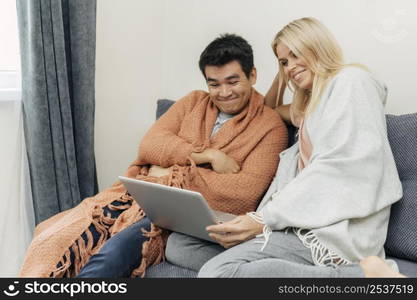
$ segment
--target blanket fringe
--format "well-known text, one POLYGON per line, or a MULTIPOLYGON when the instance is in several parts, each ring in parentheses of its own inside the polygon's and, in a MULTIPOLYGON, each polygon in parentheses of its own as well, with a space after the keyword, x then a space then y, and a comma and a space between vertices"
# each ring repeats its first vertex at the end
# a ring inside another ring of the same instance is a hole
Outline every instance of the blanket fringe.
POLYGON ((168 177, 167 184, 169 186, 180 188, 184 189, 185 188, 190 185, 190 183, 192 180, 194 176, 196 169, 196 164, 192 158, 187 156, 187 160, 190 162, 190 166, 185 166, 187 167, 175 165, 171 167, 171 171, 168 177))
MULTIPOLYGON (((145 213, 142 209, 131 211, 133 199, 127 191, 114 201, 118 201, 121 205, 115 205, 111 202, 106 205, 97 205, 93 208, 91 224, 73 243, 65 252, 62 258, 58 263, 56 269, 52 271, 51 277, 73 277, 77 275, 86 264, 91 256, 98 252, 108 239, 122 230, 127 226, 145 217, 145 213), (105 213, 104 206, 113 211, 124 210, 117 218, 113 218, 109 212, 105 213), (98 241, 94 243, 93 235, 90 229, 92 225, 99 235, 98 241), (71 263, 71 251, 74 257, 72 265, 71 263)), ((158 227, 152 224, 149 232, 142 229, 144 235, 150 239, 142 245, 142 259, 140 265, 131 273, 131 277, 144 277, 147 267, 151 265, 157 264, 165 260, 165 247, 169 232, 158 227)), ((161 183, 180 188, 184 188, 189 185, 195 171, 196 165, 190 157, 190 166, 185 167, 176 165, 173 166, 169 176, 162 178, 155 178, 152 180, 163 181, 161 183)), ((149 178, 141 178, 147 175, 147 168, 142 168, 141 172, 135 176, 138 179, 145 180, 149 178)))
POLYGON ((158 264, 165 260, 165 248, 166 242, 170 232, 162 229, 156 226, 152 222, 150 231, 146 231, 145 229, 141 229, 143 235, 149 238, 142 246, 142 259, 140 264, 131 274, 131 278, 138 277, 144 278, 147 267, 158 264))
POLYGON ((312 231, 308 229, 298 228, 293 228, 294 233, 298 236, 298 238, 302 241, 303 245, 310 249, 312 254, 312 258, 315 265, 320 266, 327 266, 336 267, 342 265, 347 265, 352 263, 349 260, 342 258, 332 250, 323 245, 312 231))
POLYGON ((70 257, 70 249, 68 249, 64 254, 62 258, 58 263, 57 266, 59 267, 53 271, 52 272, 50 276, 56 278, 60 278, 67 277, 69 276, 65 276, 68 272, 68 270, 71 264, 70 257))
MULTIPOLYGON (((98 252, 104 244, 111 236, 112 227, 116 222, 117 218, 112 218, 110 213, 105 213, 103 205, 97 205, 93 208, 91 224, 73 243, 65 252, 61 260, 57 264, 57 268, 53 270, 50 276, 55 278, 70 277, 75 277, 86 264, 91 256, 98 252), (92 225, 99 235, 98 242, 94 243, 93 235, 90 228, 92 225), (71 251, 74 257, 72 264, 71 262, 71 251)), ((120 197, 116 201, 126 203, 118 206, 111 204, 107 205, 108 208, 113 211, 122 210, 127 211, 131 206, 132 198, 127 192, 120 197)), ((137 216, 140 218, 144 216, 142 209, 137 216)))

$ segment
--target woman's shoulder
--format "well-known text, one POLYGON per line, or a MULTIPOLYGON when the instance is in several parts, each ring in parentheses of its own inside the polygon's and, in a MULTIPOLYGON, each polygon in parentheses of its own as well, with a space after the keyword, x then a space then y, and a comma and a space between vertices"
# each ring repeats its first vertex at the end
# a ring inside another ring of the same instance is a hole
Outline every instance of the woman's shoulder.
POLYGON ((381 103, 385 105, 387 97, 387 88, 385 84, 369 71, 364 68, 362 68, 355 66, 347 66, 338 72, 329 83, 324 92, 320 103, 322 108, 325 109, 329 108, 334 109, 342 108, 347 105, 351 106, 357 105, 362 107, 366 103, 381 103), (372 101, 376 99, 379 101, 372 101))
POLYGON ((343 68, 333 77, 332 81, 349 80, 355 80, 353 81, 359 80, 370 79, 374 78, 370 71, 366 70, 364 67, 356 66, 347 66, 343 68))
MULTIPOLYGON (((388 90, 386 84, 379 78, 374 74, 368 70, 364 67, 356 66, 346 66, 337 73, 332 79, 328 85, 332 87, 339 86, 339 88, 346 90, 350 87, 355 89, 360 87, 362 89, 376 89, 381 98, 385 99, 387 95, 388 90)), ((385 100, 382 101, 385 103, 385 100)))

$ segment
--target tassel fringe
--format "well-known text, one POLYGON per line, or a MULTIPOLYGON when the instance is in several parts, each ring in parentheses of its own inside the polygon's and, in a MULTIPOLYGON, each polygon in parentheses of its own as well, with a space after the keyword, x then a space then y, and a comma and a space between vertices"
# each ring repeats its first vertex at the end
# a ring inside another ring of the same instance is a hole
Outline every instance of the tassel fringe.
MULTIPOLYGON (((107 204, 107 208, 111 211, 123 211, 118 217, 113 218, 109 212, 105 214, 104 205, 97 205, 93 208, 91 225, 85 230, 81 236, 77 238, 65 253, 57 265, 56 269, 51 272, 50 276, 55 278, 70 277, 75 277, 86 264, 91 256, 98 252, 107 240, 131 224, 146 216, 142 209, 136 210, 132 207, 133 199, 127 191, 116 200, 122 205, 107 204), (93 226, 99 235, 98 241, 94 243, 93 235, 90 228, 93 226), (73 256, 73 261, 71 264, 71 252, 73 256)), ((161 229, 153 224, 149 232, 143 230, 142 234, 150 239, 142 245, 142 259, 140 265, 132 272, 131 277, 144 277, 146 269, 149 265, 157 264, 165 260, 165 247, 169 232, 161 229)), ((155 178, 158 182, 162 180, 161 183, 178 188, 184 188, 188 186, 196 168, 195 162, 189 157, 190 162, 190 166, 184 167, 174 165, 169 175, 165 177, 155 178)), ((147 175, 147 168, 143 167, 136 178, 142 180, 149 180, 149 177, 142 178, 147 175)))
POLYGON ((311 230, 299 228, 293 228, 294 233, 298 236, 298 238, 302 241, 303 245, 310 249, 312 254, 312 258, 315 265, 320 266, 329 266, 336 267, 342 265, 347 265, 352 263, 346 259, 340 257, 340 256, 330 249, 329 249, 322 244, 311 230))

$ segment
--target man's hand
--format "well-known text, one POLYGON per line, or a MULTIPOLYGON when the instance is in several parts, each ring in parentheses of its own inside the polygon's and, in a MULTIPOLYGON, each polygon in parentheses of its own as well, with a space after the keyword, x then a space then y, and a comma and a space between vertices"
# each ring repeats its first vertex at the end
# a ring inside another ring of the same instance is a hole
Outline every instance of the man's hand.
POLYGON ((209 236, 215 240, 221 245, 225 248, 229 248, 236 245, 253 238, 258 234, 262 233, 263 229, 263 225, 257 222, 250 217, 246 215, 241 215, 232 220, 227 222, 215 225, 208 226, 206 229, 209 233, 209 236))
POLYGON ((218 173, 236 173, 240 171, 240 167, 235 160, 221 151, 216 149, 212 149, 213 151, 211 157, 211 165, 214 171, 218 173))
POLYGON ((160 166, 156 165, 152 165, 150 169, 149 168, 148 176, 159 177, 165 176, 170 174, 170 168, 164 168, 160 166))
POLYGON ((235 173, 240 171, 240 167, 235 160, 220 150, 216 149, 208 148, 202 152, 198 153, 191 153, 191 157, 195 162, 197 164, 201 164, 210 163, 214 171, 218 173, 235 173))

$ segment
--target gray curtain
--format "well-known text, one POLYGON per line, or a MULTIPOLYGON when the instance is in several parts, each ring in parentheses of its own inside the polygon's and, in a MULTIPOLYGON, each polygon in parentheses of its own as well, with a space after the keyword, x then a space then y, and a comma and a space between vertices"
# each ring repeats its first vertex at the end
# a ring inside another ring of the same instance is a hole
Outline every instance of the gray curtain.
POLYGON ((17 0, 17 6, 21 52, 22 76, 22 97, 24 113, 25 136, 28 156, 36 222, 38 223, 59 212, 74 207, 84 198, 98 193, 94 151, 94 120, 95 98, 94 86, 95 72, 95 48, 96 0, 17 0))

